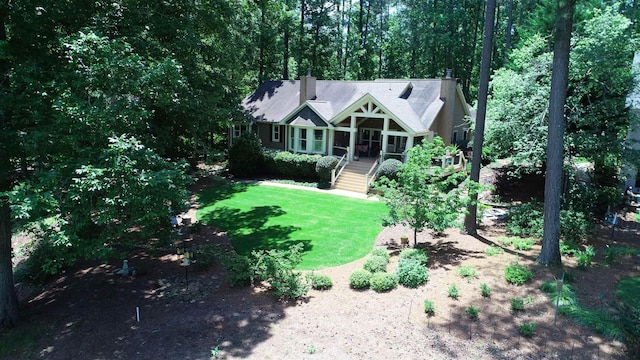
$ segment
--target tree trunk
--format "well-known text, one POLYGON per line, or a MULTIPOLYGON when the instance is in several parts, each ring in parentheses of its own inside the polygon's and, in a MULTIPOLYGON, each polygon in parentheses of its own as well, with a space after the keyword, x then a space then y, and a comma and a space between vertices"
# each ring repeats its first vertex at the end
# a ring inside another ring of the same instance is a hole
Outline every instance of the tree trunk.
POLYGON ((552 72, 549 108, 548 140, 547 147, 547 162, 545 178, 544 205, 544 230, 541 251, 537 259, 539 263, 547 265, 561 265, 561 257, 559 245, 560 231, 560 209, 562 193, 563 165, 563 142, 565 127, 565 115, 564 111, 568 81, 569 56, 573 14, 575 6, 575 0, 568 0, 559 2, 554 30, 554 54, 552 72))
MULTIPOLYGON (((482 147, 484 136, 484 132, 488 91, 491 69, 491 60, 493 40, 496 0, 488 0, 485 15, 485 20, 480 71, 480 78, 478 92, 478 98, 472 152, 473 153, 470 180, 479 182, 479 174, 481 165, 482 147)), ((471 202, 468 208, 468 213, 465 218, 464 226, 467 234, 473 235, 477 235, 477 204, 478 194, 471 194, 471 202)))
POLYGON ((506 33, 505 48, 505 50, 503 56, 503 66, 505 66, 508 58, 508 54, 510 50, 511 44, 513 24, 513 0, 509 0, 508 9, 508 17, 506 33))
MULTIPOLYGON (((0 327, 10 327, 17 324, 18 316, 18 303, 13 280, 11 240, 11 215, 8 198, 4 196, 0 196, 0 327)), ((0 139, 0 193, 11 190, 11 164, 7 147, 1 144, 5 142, 0 139)), ((6 59, 0 57, 0 88, 8 87, 8 65, 6 59)), ((6 2, 0 9, 0 41, 6 41, 5 19, 6 13, 6 2)), ((6 133, 8 125, 7 114, 0 111, 0 134, 6 133)))

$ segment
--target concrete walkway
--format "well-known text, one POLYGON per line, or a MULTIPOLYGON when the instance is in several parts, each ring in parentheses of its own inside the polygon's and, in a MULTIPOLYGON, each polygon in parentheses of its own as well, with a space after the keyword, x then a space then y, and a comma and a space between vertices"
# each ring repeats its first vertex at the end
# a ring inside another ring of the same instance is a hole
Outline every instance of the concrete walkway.
POLYGON ((313 187, 304 186, 289 184, 267 181, 253 181, 249 183, 253 183, 262 185, 279 187, 312 191, 335 195, 356 198, 366 200, 375 201, 379 201, 378 197, 350 191, 335 189, 320 189, 313 187))

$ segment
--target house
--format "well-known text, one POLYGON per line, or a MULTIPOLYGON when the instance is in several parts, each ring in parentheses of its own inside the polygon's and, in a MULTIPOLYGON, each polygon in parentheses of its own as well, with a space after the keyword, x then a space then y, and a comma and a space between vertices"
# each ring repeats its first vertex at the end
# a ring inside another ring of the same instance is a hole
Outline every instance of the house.
POLYGON ((230 134, 231 142, 243 132, 250 130, 255 132, 261 140, 264 147, 300 153, 346 156, 348 161, 364 157, 401 157, 404 151, 425 139, 441 136, 446 144, 455 144, 464 149, 470 137, 469 122, 470 111, 457 80, 448 71, 446 77, 441 79, 425 79, 358 81, 337 81, 317 80, 314 76, 307 75, 298 80, 266 81, 245 98, 242 104, 250 119, 249 124, 235 124, 230 134))

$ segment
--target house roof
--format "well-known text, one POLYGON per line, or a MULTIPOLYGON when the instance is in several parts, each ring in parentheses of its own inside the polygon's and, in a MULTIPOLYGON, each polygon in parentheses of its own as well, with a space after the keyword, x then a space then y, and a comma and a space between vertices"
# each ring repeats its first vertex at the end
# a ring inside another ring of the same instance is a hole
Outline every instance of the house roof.
POLYGON ((383 80, 370 81, 338 81, 316 80, 316 97, 300 105, 300 80, 268 81, 263 83, 243 101, 243 106, 246 110, 257 122, 279 122, 286 118, 293 119, 297 122, 303 120, 298 117, 294 116, 293 112, 300 113, 302 107, 311 107, 316 114, 330 122, 343 120, 344 111, 365 97, 370 96, 377 103, 389 112, 391 116, 406 126, 407 130, 417 133, 428 131, 445 103, 440 97, 442 79, 383 80))

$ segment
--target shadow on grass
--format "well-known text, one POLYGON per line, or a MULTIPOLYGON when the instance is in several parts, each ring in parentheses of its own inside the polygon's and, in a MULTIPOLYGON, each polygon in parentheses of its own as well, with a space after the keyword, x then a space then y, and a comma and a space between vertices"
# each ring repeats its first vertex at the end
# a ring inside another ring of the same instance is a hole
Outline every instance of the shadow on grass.
POLYGON ((198 196, 200 203, 213 203, 227 199, 238 193, 247 191, 248 188, 252 186, 258 186, 253 184, 238 182, 226 182, 215 186, 211 186, 204 188, 198 196))
POLYGON ((247 211, 242 211, 238 209, 226 207, 222 207, 211 213, 205 214, 201 220, 204 222, 226 230, 235 249, 240 254, 247 254, 256 249, 269 249, 286 250, 291 246, 299 243, 303 243, 303 252, 307 252, 312 249, 311 240, 306 239, 291 239, 291 234, 301 228, 295 226, 267 225, 267 222, 272 218, 286 214, 279 206, 259 206, 247 211))

